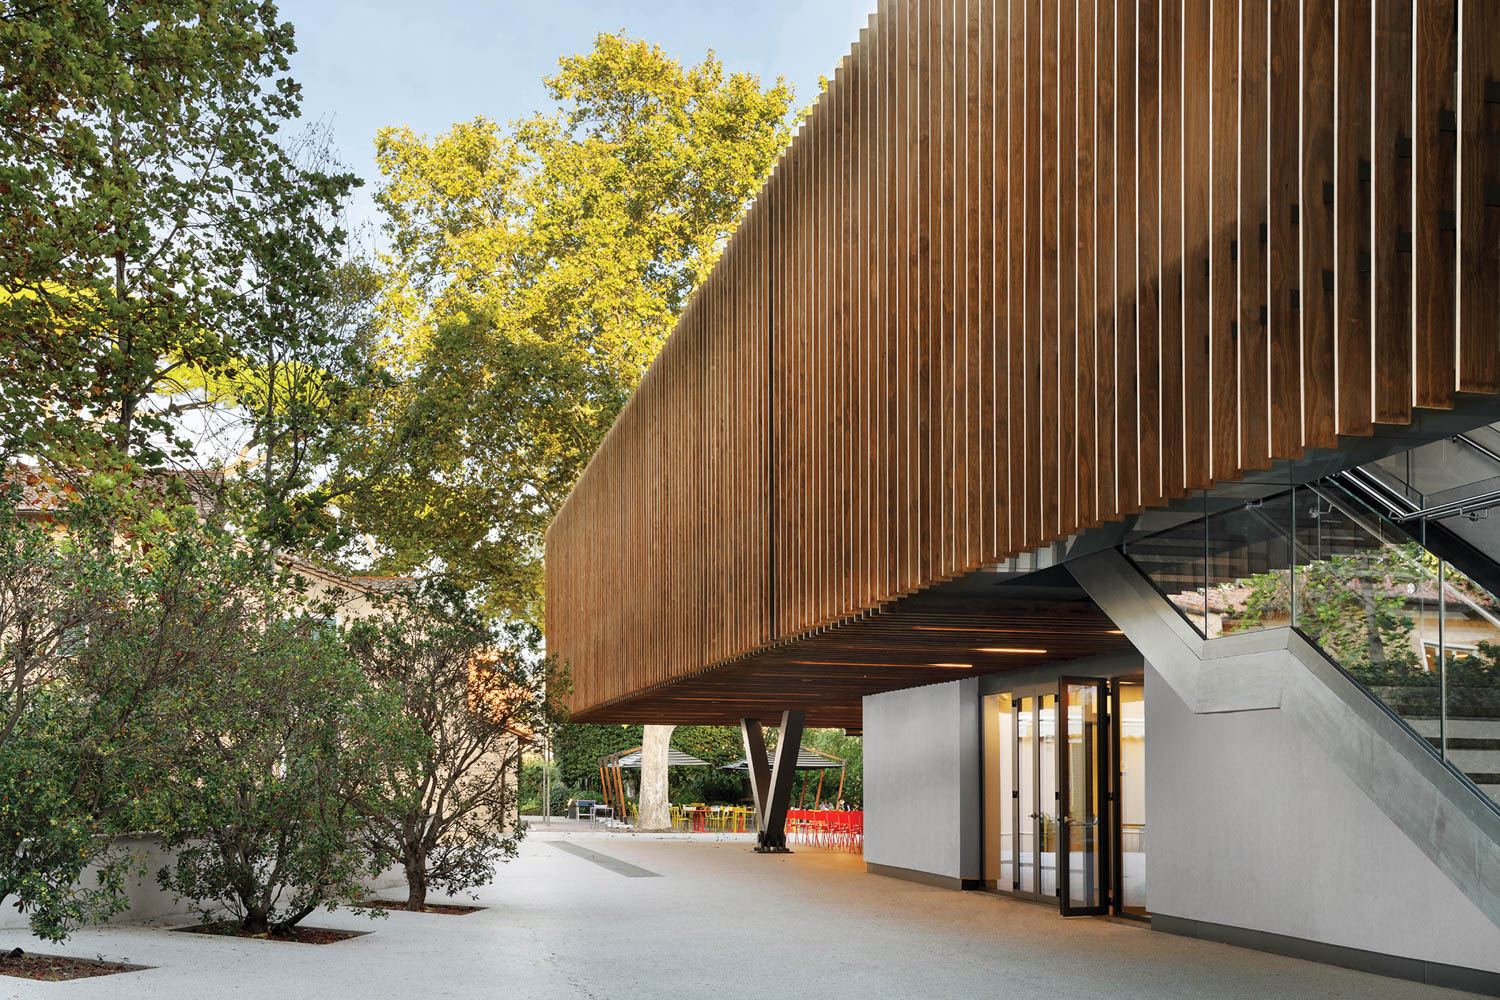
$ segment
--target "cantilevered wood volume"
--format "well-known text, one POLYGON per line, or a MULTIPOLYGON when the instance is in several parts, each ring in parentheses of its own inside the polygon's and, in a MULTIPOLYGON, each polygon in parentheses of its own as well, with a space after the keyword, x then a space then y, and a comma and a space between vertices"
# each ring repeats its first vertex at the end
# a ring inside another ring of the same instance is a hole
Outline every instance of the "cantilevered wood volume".
MULTIPOLYGON (((1500 391, 1500 5, 1482 0, 1063 0, 888 0, 872 15, 552 525, 547 540, 547 644, 571 665, 576 719, 718 721, 806 706, 811 724, 857 721, 858 694, 954 675, 944 648, 879 642, 891 630, 935 636, 971 614, 945 604, 891 613, 892 602, 982 566, 1350 436, 1412 421, 1414 407, 1451 408, 1456 394, 1500 391)), ((985 648, 1031 648, 996 633, 985 648)))

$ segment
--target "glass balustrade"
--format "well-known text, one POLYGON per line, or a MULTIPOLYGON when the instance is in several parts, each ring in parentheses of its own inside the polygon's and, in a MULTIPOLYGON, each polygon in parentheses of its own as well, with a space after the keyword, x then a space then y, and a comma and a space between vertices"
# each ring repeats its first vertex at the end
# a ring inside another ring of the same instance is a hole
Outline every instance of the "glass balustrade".
POLYGON ((1338 484, 1325 481, 1251 501, 1126 541, 1124 552, 1203 636, 1213 638, 1242 631, 1290 626, 1298 629, 1492 801, 1500 801, 1500 599, 1422 546, 1420 521, 1397 524, 1338 484))

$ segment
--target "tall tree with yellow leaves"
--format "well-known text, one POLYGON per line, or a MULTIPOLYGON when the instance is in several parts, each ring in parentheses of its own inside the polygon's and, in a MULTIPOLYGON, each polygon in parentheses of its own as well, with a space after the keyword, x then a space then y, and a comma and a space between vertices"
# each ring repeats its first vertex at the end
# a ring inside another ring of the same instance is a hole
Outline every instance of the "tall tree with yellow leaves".
POLYGON ((344 506, 356 523, 381 541, 383 561, 394 571, 433 566, 482 595, 488 611, 504 617, 539 621, 541 540, 545 527, 653 357, 790 137, 791 88, 780 79, 767 88, 753 75, 729 74, 713 55, 685 68, 657 47, 619 35, 600 34, 591 53, 564 58, 546 84, 556 107, 505 127, 480 117, 432 139, 389 127, 376 140, 384 182, 377 195, 390 239, 378 359, 401 383, 384 401, 359 461, 382 465, 387 474, 344 506))

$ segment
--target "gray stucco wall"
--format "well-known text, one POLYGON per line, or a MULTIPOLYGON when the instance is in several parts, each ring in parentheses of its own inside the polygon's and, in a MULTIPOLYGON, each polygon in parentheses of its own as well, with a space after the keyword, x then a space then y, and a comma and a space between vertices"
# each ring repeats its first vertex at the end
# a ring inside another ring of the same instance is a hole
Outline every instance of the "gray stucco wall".
POLYGON ((978 879, 980 864, 979 817, 979 739, 977 679, 971 678, 866 697, 863 702, 863 748, 865 819, 864 859, 867 863, 931 874, 950 879, 978 879))
POLYGON ((1369 798, 1288 713, 1279 709, 1196 714, 1148 664, 1146 706, 1146 766, 1148 906, 1156 913, 1453 965, 1500 972, 1500 931, 1369 798))

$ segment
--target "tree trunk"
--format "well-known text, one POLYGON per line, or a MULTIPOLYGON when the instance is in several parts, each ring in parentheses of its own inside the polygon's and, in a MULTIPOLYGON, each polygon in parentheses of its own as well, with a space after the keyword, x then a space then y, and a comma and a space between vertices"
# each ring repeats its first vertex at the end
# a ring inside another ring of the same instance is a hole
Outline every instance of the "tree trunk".
POLYGON ((1368 654, 1373 667, 1382 667, 1386 666, 1386 657, 1377 615, 1376 598, 1371 572, 1367 570, 1361 574, 1359 585, 1364 615, 1368 654))
POLYGON ((251 934, 268 934, 270 929, 269 924, 269 912, 259 907, 251 907, 245 911, 242 923, 243 930, 251 934))
POLYGON ((638 829, 644 831, 669 830, 671 825, 668 785, 668 755, 671 735, 676 726, 648 725, 644 727, 641 772, 640 805, 638 829))
POLYGON ((410 856, 405 864, 405 868, 408 884, 408 895, 405 907, 406 911, 421 912, 426 904, 427 887, 425 865, 425 857, 410 856))

